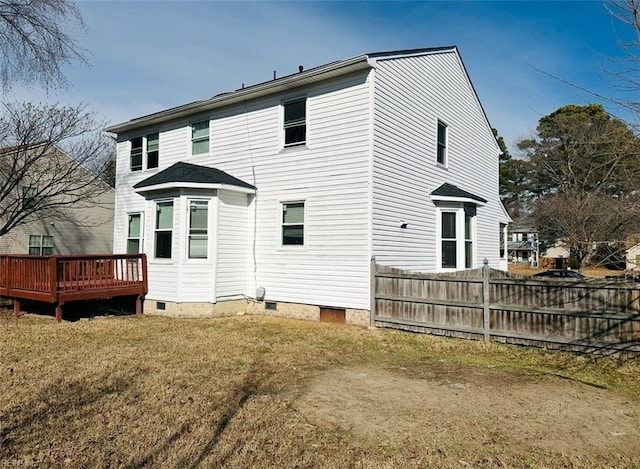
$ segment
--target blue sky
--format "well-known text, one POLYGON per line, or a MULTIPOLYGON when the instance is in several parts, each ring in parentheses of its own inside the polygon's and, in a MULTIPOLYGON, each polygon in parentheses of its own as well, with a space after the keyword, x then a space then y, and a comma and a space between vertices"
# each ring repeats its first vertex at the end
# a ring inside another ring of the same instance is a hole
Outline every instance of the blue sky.
POLYGON ((111 125, 150 113, 270 79, 275 69, 280 76, 295 72, 300 64, 307 68, 369 52, 452 45, 457 45, 491 123, 504 137, 513 150, 515 141, 532 134, 540 117, 568 103, 585 104, 598 100, 547 75, 555 75, 606 95, 614 95, 601 68, 611 66, 610 59, 620 58, 619 41, 629 31, 623 24, 613 20, 600 2, 263 2, 80 1, 80 7, 87 25, 78 38, 89 53, 89 66, 75 65, 64 70, 73 85, 68 89, 47 94, 37 88, 25 89, 17 87, 11 92, 15 98, 37 101, 85 102, 111 125))

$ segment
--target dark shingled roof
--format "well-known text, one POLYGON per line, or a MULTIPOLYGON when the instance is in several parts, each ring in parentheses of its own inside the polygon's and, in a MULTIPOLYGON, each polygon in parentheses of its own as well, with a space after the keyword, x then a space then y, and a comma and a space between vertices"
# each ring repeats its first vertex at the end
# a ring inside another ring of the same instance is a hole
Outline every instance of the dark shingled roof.
POLYGON ((251 189, 256 189, 253 185, 249 184, 222 171, 215 168, 208 167, 182 162, 178 162, 146 179, 142 180, 133 186, 137 189, 162 184, 176 182, 182 182, 231 185, 251 189))
POLYGON ((484 203, 488 201, 483 198, 461 189, 454 185, 448 183, 444 183, 432 192, 431 195, 440 196, 450 197, 467 198, 475 200, 484 203))

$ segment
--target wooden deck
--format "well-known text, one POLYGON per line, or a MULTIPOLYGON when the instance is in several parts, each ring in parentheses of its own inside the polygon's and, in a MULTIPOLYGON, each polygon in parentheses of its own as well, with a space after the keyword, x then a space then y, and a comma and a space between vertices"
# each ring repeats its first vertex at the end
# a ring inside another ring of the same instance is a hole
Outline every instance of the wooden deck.
POLYGON ((133 255, 82 255, 60 256, 0 255, 0 295, 13 300, 14 313, 17 317, 20 313, 20 300, 32 300, 56 304, 56 319, 59 323, 62 318, 62 307, 65 302, 121 296, 136 296, 136 314, 142 314, 142 302, 148 290, 146 257, 143 253, 133 255))

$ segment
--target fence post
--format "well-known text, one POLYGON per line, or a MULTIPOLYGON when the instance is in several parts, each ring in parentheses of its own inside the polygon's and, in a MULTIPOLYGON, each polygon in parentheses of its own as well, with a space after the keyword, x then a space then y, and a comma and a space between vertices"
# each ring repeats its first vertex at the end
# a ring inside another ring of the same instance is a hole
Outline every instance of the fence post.
POLYGON ((375 327, 376 303, 375 297, 376 291, 376 264, 375 255, 371 256, 370 269, 370 327, 375 327))
POLYGON ((484 341, 486 342, 490 341, 490 309, 489 286, 489 275, 490 271, 489 266, 489 262, 486 257, 483 261, 482 273, 483 283, 483 325, 484 341))

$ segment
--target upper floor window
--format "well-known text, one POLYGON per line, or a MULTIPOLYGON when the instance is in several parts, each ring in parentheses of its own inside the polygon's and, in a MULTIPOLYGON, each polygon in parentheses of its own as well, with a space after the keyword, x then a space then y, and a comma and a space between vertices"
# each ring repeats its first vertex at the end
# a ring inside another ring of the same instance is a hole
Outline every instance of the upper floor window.
POLYGON ((444 165, 446 165, 447 159, 447 126, 442 121, 438 120, 437 125, 437 163, 444 165))
POLYGON ((36 203, 37 188, 34 186, 22 186, 22 210, 27 210, 34 207, 36 203))
POLYGON ((153 134, 147 135, 146 140, 146 149, 147 169, 154 168, 158 168, 159 158, 159 136, 158 132, 153 134))
POLYGON ((168 201, 166 202, 157 202, 156 207, 155 240, 155 244, 154 248, 155 258, 163 258, 170 259, 172 251, 173 208, 173 201, 168 201))
POLYGON ((305 202, 294 202, 292 203, 282 203, 282 245, 304 245, 305 202))
POLYGON ((142 243, 143 239, 142 234, 142 217, 140 213, 128 214, 128 226, 127 247, 126 254, 137 254, 142 252, 142 243))
POLYGON ((285 146, 304 144, 306 141, 306 98, 294 100, 283 103, 284 111, 284 142, 285 146))
POLYGON ((143 166, 143 137, 137 137, 132 139, 131 138, 130 163, 130 167, 131 171, 138 171, 142 170, 143 166))
POLYGON ((200 122, 191 125, 191 129, 192 137, 191 135, 192 147, 192 155, 207 153, 209 152, 209 120, 200 122))
POLYGON ((54 237, 46 235, 29 235, 29 255, 53 255, 54 237))
POLYGON ((208 256, 208 201, 204 200, 191 200, 189 203, 189 229, 188 252, 188 257, 192 259, 197 258, 206 259, 208 256))

